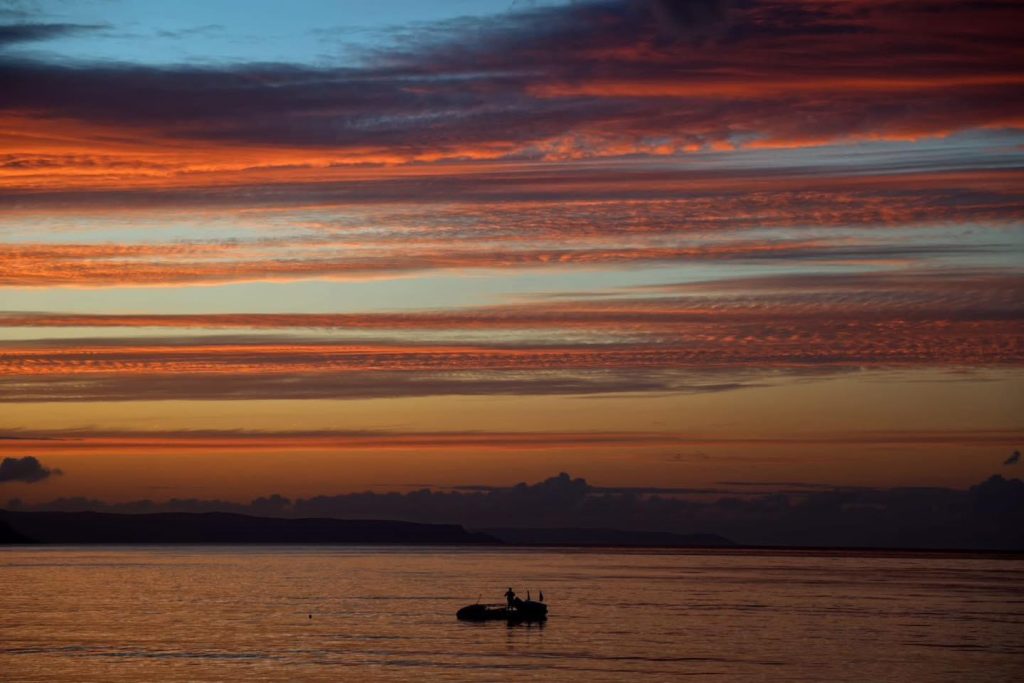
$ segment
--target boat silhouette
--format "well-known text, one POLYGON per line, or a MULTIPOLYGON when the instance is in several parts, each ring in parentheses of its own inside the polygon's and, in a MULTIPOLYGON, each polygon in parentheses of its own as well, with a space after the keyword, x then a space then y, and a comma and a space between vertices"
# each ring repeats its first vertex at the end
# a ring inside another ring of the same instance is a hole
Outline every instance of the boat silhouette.
POLYGON ((456 615, 458 620, 467 621, 485 621, 502 620, 514 623, 543 621, 547 619, 547 605, 537 601, 516 599, 512 605, 494 604, 472 604, 459 609, 456 615))

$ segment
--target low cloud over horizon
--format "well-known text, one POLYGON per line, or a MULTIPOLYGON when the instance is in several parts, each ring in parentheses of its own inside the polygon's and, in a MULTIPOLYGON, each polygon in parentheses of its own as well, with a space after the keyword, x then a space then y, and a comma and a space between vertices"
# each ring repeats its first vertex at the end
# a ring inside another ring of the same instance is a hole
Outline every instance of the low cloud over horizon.
POLYGON ((1024 550, 1024 481, 994 476, 966 490, 935 487, 904 487, 888 489, 803 483, 723 482, 719 488, 597 487, 564 472, 535 484, 520 483, 513 486, 465 485, 439 489, 423 488, 405 493, 365 492, 291 499, 274 493, 242 503, 211 499, 172 499, 160 502, 147 499, 122 503, 108 503, 88 498, 65 498, 30 505, 14 498, 6 504, 11 511, 91 511, 137 514, 164 512, 226 512, 275 517, 324 517, 354 519, 385 519, 458 524, 474 530, 505 528, 593 528, 682 533, 715 533, 742 544, 800 546, 997 549, 1024 550))
POLYGON ((7 482, 35 483, 53 476, 59 476, 63 472, 59 469, 46 467, 36 458, 31 456, 23 457, 5 457, 0 463, 0 484, 7 482))

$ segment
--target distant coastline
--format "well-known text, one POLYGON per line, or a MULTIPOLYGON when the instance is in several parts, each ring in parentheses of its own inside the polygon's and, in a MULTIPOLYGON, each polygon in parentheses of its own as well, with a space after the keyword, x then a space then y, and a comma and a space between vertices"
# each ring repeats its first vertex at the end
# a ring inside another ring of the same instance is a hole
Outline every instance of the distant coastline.
POLYGON ((127 514, 89 512, 28 512, 0 510, 0 543, 61 544, 411 544, 483 544, 500 542, 487 534, 469 532, 457 524, 429 524, 384 520, 348 520, 321 518, 299 519, 260 517, 231 513, 173 513, 127 514))
POLYGON ((600 528, 502 528, 468 529, 458 524, 431 524, 389 520, 348 520, 328 518, 297 518, 262 517, 233 513, 144 513, 140 514, 52 511, 12 511, 0 509, 0 546, 21 545, 369 545, 455 545, 536 548, 693 549, 708 551, 790 553, 834 553, 837 557, 849 554, 912 555, 945 554, 999 556, 1015 559, 1024 558, 1024 551, 1007 549, 840 546, 755 545, 740 544, 720 535, 708 533, 684 534, 600 528))
POLYGON ((523 528, 503 527, 480 529, 482 533, 495 537, 505 544, 518 546, 567 547, 671 548, 731 548, 737 545, 734 541, 717 534, 706 533, 686 534, 601 528, 523 528))
POLYGON ((21 511, 0 510, 0 544, 344 544, 463 545, 618 547, 667 547, 722 548, 736 546, 732 540, 713 534, 682 534, 582 528, 512 528, 469 530, 457 524, 433 524, 388 520, 348 520, 328 518, 296 518, 262 517, 233 513, 158 513, 130 514, 93 512, 21 511))

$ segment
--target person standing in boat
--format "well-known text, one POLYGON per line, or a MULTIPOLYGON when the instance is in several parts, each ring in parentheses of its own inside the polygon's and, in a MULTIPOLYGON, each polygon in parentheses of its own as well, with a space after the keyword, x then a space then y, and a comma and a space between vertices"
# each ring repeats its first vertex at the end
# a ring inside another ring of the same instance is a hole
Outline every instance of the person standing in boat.
POLYGON ((504 595, 507 600, 507 604, 509 608, 513 608, 516 595, 512 588, 510 586, 504 595))

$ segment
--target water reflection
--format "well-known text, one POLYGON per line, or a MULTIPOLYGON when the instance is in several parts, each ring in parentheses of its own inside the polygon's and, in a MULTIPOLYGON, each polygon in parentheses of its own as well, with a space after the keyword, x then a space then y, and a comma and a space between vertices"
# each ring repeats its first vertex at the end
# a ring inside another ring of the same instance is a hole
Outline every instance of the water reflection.
POLYGON ((657 681, 695 673, 730 678, 904 680, 1011 680, 1021 674, 1024 561, 956 556, 879 556, 835 553, 637 552, 360 548, 41 548, 0 549, 0 679, 21 681, 100 680, 333 680, 357 674, 384 680, 492 680, 505 674, 549 680, 646 678, 657 681), (497 602, 508 585, 542 587, 551 612, 547 623, 457 622, 454 612, 483 593, 483 602, 497 602))

